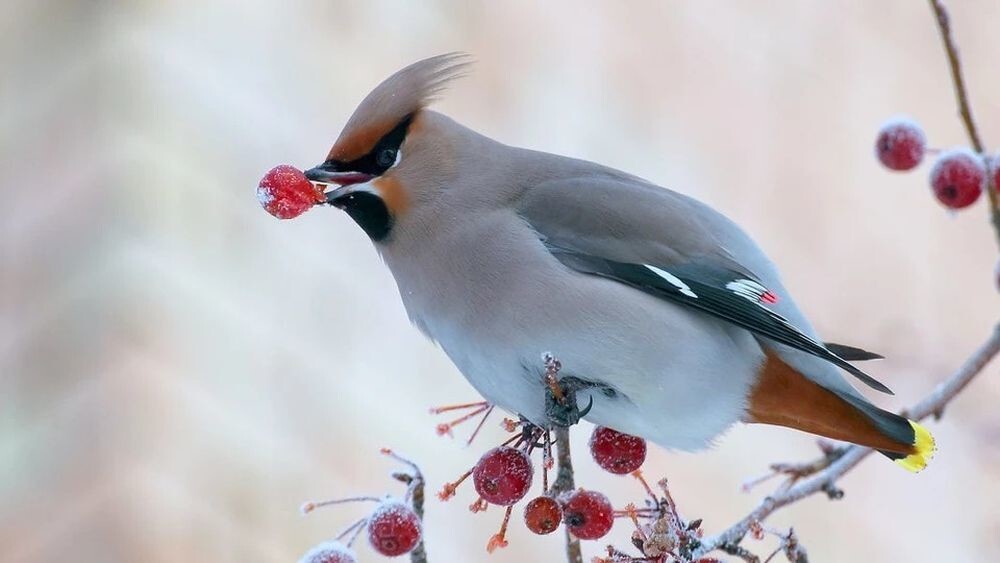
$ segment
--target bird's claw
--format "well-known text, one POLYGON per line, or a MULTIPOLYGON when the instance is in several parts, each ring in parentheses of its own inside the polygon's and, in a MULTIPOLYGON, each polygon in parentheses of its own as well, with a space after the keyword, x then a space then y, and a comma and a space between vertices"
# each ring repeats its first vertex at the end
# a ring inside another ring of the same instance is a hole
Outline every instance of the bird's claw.
POLYGON ((588 404, 581 410, 577 405, 576 393, 581 390, 599 386, 573 377, 566 377, 559 380, 559 385, 563 393, 563 402, 557 399, 551 389, 546 389, 546 417, 553 426, 568 427, 576 424, 592 410, 594 402, 592 395, 588 397, 588 404))

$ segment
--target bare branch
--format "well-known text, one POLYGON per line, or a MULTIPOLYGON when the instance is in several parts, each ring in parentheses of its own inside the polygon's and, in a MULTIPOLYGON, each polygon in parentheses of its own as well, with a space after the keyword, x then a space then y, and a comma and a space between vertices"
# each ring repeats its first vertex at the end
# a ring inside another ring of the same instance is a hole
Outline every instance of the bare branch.
MULTIPOLYGON (((776 510, 819 492, 835 489, 835 482, 869 455, 874 450, 859 446, 849 446, 845 453, 834 460, 823 470, 787 489, 767 497, 750 513, 730 528, 715 536, 705 538, 700 546, 694 553, 692 559, 697 559, 715 550, 732 551, 753 526, 762 522, 776 510)), ((951 377, 941 383, 924 399, 906 411, 908 416, 917 420, 941 413, 948 402, 964 389, 968 384, 1000 351, 1000 325, 998 325, 989 338, 951 377)))
MULTIPOLYGON (((395 472, 392 476, 397 480, 407 485, 407 498, 411 501, 413 510, 422 524, 424 520, 425 488, 425 478, 417 465, 408 459, 397 454, 390 449, 384 448, 382 453, 409 467, 410 472, 395 472)), ((410 563, 428 563, 428 559, 423 534, 421 534, 421 538, 417 545, 410 553, 410 563)))
POLYGON ((949 62, 961 119, 965 126, 972 145, 976 152, 983 153, 984 147, 972 115, 957 47, 951 33, 950 17, 943 3, 939 0, 929 0, 931 7, 934 12, 936 20, 944 45, 949 62))
MULTIPOLYGON (((941 0, 928 0, 933 11, 948 58, 960 116, 974 150, 985 158, 985 148, 973 117, 957 47, 953 38, 949 14, 941 0)), ((992 174, 988 174, 988 180, 986 189, 990 207, 991 218, 998 242, 1000 244, 1000 200, 998 200, 997 188, 992 174)))
MULTIPOLYGON (((570 491, 575 488, 574 477, 569 438, 569 428, 556 426, 554 430, 555 434, 557 457, 557 477, 552 487, 552 492, 555 496, 562 492, 570 491)), ((567 528, 565 532, 566 542, 566 554, 568 563, 583 563, 583 557, 579 540, 572 535, 567 528)))
MULTIPOLYGON (((424 519, 425 483, 422 475, 418 473, 411 484, 412 488, 412 502, 414 511, 422 523, 424 519)), ((427 556, 424 538, 422 537, 417 546, 410 553, 410 559, 411 563, 427 563, 427 556)))

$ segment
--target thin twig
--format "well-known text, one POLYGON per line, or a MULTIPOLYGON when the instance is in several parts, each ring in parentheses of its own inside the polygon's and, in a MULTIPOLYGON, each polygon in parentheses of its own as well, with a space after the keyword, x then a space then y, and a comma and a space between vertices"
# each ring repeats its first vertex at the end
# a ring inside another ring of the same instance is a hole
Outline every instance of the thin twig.
MULTIPOLYGON (((716 536, 704 538, 701 545, 694 553, 692 558, 696 559, 715 550, 736 546, 754 525, 763 521, 776 510, 819 492, 830 489, 836 481, 875 450, 855 445, 849 447, 843 455, 834 461, 824 470, 786 490, 767 497, 750 513, 734 525, 716 536)), ((961 367, 949 378, 941 383, 925 398, 907 411, 909 417, 919 420, 940 412, 946 404, 966 387, 1000 351, 1000 325, 998 325, 985 343, 971 355, 961 367)))
MULTIPOLYGON (((943 3, 939 0, 929 0, 946 52, 953 82, 960 116, 974 150, 987 161, 986 148, 979 134, 972 112, 957 47, 952 35, 950 17, 943 3)), ((992 174, 988 174, 988 179, 986 188, 992 222, 999 245, 1000 243, 1000 200, 997 193, 997 188, 992 174)))
MULTIPOLYGON (((418 466, 407 458, 402 456, 387 448, 383 448, 381 452, 386 455, 410 468, 410 472, 396 472, 392 474, 395 479, 407 485, 407 497, 410 501, 414 511, 422 525, 424 521, 425 488, 426 482, 424 477, 418 466)), ((423 533, 417 545, 410 553, 410 563, 428 563, 423 533)))
POLYGON ((957 48, 951 33, 950 17, 943 3, 939 0, 929 0, 931 7, 935 14, 936 20, 944 45, 949 62, 961 119, 965 126, 972 145, 976 152, 981 153, 985 150, 973 118, 957 48))
MULTIPOLYGON (((411 499, 413 508, 422 524, 424 520, 425 482, 422 474, 417 473, 414 477, 411 487, 412 495, 411 499)), ((422 533, 421 540, 416 547, 410 554, 410 559, 411 563, 427 563, 427 556, 425 544, 422 533)))

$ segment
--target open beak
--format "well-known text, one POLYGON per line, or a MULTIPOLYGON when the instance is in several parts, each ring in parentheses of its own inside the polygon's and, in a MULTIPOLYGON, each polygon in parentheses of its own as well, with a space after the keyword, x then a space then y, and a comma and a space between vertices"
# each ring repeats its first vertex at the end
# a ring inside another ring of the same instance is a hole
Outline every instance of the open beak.
POLYGON ((332 184, 336 184, 342 186, 367 182, 373 178, 372 175, 360 172, 338 170, 337 162, 326 162, 304 172, 305 176, 311 181, 319 183, 332 184))
POLYGON ((311 181, 316 183, 339 186, 332 190, 325 192, 327 203, 339 207, 338 201, 354 191, 351 186, 365 183, 375 177, 361 172, 337 170, 337 162, 326 162, 304 172, 305 176, 311 181))
POLYGON ((345 200, 349 200, 351 194, 357 191, 371 191, 367 186, 357 187, 372 180, 375 176, 365 173, 353 171, 338 171, 336 162, 329 161, 304 172, 305 176, 312 182, 336 186, 335 188, 324 193, 327 203, 336 207, 342 208, 345 200))

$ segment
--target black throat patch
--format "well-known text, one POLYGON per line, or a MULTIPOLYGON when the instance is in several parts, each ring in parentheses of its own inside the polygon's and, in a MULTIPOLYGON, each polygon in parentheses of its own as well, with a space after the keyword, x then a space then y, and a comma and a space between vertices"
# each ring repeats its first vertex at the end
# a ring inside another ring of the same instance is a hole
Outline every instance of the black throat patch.
POLYGON ((361 191, 355 191, 330 201, 329 203, 347 212, 351 217, 365 232, 375 242, 386 240, 392 228, 392 218, 386 205, 381 198, 372 193, 361 191))

